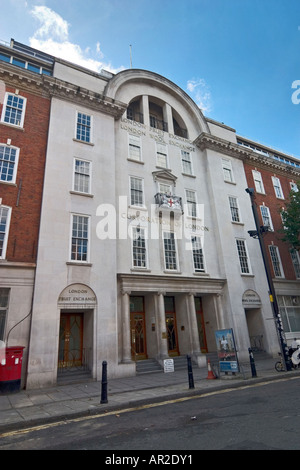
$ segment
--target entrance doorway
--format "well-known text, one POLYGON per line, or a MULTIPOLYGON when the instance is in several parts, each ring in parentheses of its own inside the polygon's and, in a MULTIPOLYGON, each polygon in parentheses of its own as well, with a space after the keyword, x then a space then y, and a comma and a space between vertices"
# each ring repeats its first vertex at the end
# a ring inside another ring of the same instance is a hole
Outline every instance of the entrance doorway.
POLYGON ((201 297, 195 297, 195 304, 196 314, 198 329, 199 339, 201 352, 204 353, 208 353, 207 344, 205 329, 204 317, 203 312, 202 305, 202 301, 201 297))
POLYGON ((59 346, 58 365, 59 369, 77 367, 81 367, 83 364, 83 313, 61 313, 60 325, 59 346))
POLYGON ((168 352, 169 356, 175 356, 179 355, 178 341, 177 334, 176 318, 175 305, 175 298, 172 296, 164 296, 165 309, 166 325, 168 345, 168 352))
POLYGON ((147 358, 146 344, 145 323, 144 298, 143 296, 130 296, 130 320, 131 342, 131 352, 132 360, 141 360, 147 358))

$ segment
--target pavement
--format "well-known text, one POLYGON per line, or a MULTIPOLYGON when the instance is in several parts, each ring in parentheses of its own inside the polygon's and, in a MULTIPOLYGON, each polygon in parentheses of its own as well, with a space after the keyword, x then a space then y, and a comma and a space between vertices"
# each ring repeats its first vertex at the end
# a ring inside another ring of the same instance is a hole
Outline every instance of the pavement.
POLYGON ((107 380, 107 403, 101 403, 102 381, 91 381, 61 385, 35 390, 21 390, 14 393, 0 394, 0 436, 7 432, 65 420, 67 421, 81 417, 116 412, 149 404, 187 397, 198 396, 208 393, 226 389, 230 392, 231 389, 255 383, 276 380, 286 377, 300 376, 300 369, 287 372, 276 372, 274 365, 276 360, 263 354, 254 357, 256 376, 253 376, 253 370, 249 364, 241 364, 241 372, 235 375, 216 372, 212 374, 205 368, 193 367, 192 373, 194 388, 190 388, 188 369, 182 369, 172 372, 157 372, 128 377, 107 380), (212 379, 207 377, 218 376, 212 379))

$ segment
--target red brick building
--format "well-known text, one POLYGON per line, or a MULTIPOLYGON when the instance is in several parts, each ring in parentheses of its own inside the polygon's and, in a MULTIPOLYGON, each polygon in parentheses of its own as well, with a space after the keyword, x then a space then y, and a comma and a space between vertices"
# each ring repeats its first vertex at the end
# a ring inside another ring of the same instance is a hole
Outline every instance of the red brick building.
POLYGON ((261 225, 268 226, 268 231, 264 236, 264 242, 271 270, 274 285, 287 339, 290 340, 296 336, 300 338, 300 259, 299 252, 291 248, 287 243, 282 240, 282 222, 281 213, 285 208, 292 190, 298 190, 297 183, 300 179, 300 164, 299 160, 287 155, 243 138, 238 138, 238 143, 244 147, 248 147, 249 153, 244 162, 245 171, 248 187, 255 189, 255 200, 261 225))
POLYGON ((50 95, 48 91, 47 80, 51 72, 51 57, 42 54, 38 57, 34 50, 19 51, 19 44, 12 41, 10 47, 1 45, 0 54, 1 63, 0 74, 0 341, 14 344, 17 340, 27 351, 30 323, 30 318, 38 243, 40 217, 50 109, 50 95))

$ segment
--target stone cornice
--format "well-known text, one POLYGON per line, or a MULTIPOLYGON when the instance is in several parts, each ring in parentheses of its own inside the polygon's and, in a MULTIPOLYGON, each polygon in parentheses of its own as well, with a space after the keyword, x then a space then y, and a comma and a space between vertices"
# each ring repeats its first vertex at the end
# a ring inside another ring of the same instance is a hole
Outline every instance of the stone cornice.
POLYGON ((27 92, 36 94, 43 97, 49 98, 54 97, 80 105, 96 111, 111 115, 118 120, 125 112, 127 105, 118 101, 92 91, 50 76, 42 75, 31 72, 25 69, 1 62, 0 65, 0 80, 4 81, 7 86, 19 88, 27 92))
POLYGON ((165 292, 191 293, 195 294, 206 293, 216 294, 217 293, 221 293, 226 281, 225 279, 201 278, 195 278, 182 276, 170 275, 131 274, 120 273, 117 275, 121 284, 120 285, 121 290, 133 292, 158 292, 162 290, 165 292))
POLYGON ((210 134, 201 133, 193 143, 201 150, 209 149, 241 160, 251 165, 262 168, 267 167, 278 173, 294 175, 298 179, 300 176, 300 170, 286 163, 275 160, 272 157, 264 156, 250 149, 239 144, 228 141, 210 134))

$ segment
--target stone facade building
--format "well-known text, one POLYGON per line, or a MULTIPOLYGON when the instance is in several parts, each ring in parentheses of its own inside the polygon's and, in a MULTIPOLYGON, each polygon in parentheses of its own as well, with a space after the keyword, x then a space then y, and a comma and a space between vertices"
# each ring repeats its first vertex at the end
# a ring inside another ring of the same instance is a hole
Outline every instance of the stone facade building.
MULTIPOLYGON (((216 350, 215 331, 225 329, 233 329, 239 358, 248 361, 248 349, 258 336, 263 339, 259 347, 272 355, 278 352, 278 343, 269 300, 267 283, 260 251, 255 240, 249 237, 248 231, 253 229, 253 217, 249 198, 245 190, 249 184, 245 161, 252 152, 239 142, 234 129, 205 117, 190 97, 174 83, 158 74, 143 70, 129 69, 114 75, 107 72, 95 73, 57 58, 52 58, 51 75, 40 79, 45 100, 51 101, 44 179, 31 323, 28 338, 13 336, 16 342, 23 341, 28 353, 28 368, 24 379, 29 389, 54 384, 69 368, 84 366, 94 379, 101 380, 102 361, 107 361, 109 377, 134 375, 141 360, 152 359, 162 364, 164 359, 190 354, 198 367, 206 367, 206 355, 216 350)), ((18 66, 1 60, 0 71, 6 67, 19 74, 18 66)), ((9 303, 4 325, 14 321, 9 303)))

